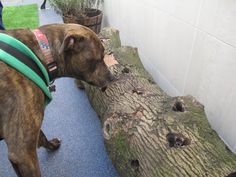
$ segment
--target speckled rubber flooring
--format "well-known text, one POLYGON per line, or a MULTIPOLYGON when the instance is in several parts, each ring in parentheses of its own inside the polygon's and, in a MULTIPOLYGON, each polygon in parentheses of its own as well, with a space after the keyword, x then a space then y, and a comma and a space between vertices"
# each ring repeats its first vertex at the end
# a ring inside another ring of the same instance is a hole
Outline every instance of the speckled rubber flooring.
MULTIPOLYGON (((116 177, 118 176, 106 152, 103 140, 100 122, 96 114, 90 105, 86 95, 84 91, 78 89, 75 84, 73 79, 69 78, 62 78, 55 81, 57 91, 53 95, 53 100, 46 109, 42 128, 49 139, 56 137, 60 138, 62 141, 61 147, 55 152, 50 152, 41 147, 38 151, 38 158, 39 158, 42 177, 116 177)), ((0 141, 0 177, 15 177, 16 175, 7 158, 7 149, 4 141, 0 141)), ((40 25, 51 23, 62 23, 61 19, 51 8, 40 11, 40 25)), ((33 3, 36 1, 22 0, 24 1, 17 1, 18 5, 33 3)), ((11 3, 6 5, 15 5, 11 3)))

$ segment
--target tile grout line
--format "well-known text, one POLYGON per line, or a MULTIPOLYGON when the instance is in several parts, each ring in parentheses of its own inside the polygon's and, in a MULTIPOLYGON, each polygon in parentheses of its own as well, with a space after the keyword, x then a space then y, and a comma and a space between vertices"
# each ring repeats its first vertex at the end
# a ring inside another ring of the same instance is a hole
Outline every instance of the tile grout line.
MULTIPOLYGON (((202 32, 206 33, 211 36, 218 40, 218 41, 222 41, 221 42, 226 44, 227 45, 232 46, 230 47, 236 48, 236 45, 231 44, 227 42, 222 39, 221 39, 214 35, 209 32, 205 31, 205 30, 198 27, 199 20, 200 16, 200 11, 199 13, 197 19, 198 17, 198 19, 195 25, 179 17, 167 12, 164 10, 156 6, 155 6, 159 12, 167 15, 170 17, 175 19, 187 25, 191 26, 191 27, 196 29, 202 32)), ((200 9, 202 8, 204 0, 202 0, 201 4, 201 8, 200 9)))
MULTIPOLYGON (((184 95, 186 90, 186 86, 187 80, 190 70, 191 64, 192 64, 193 56, 194 47, 196 43, 198 31, 197 29, 198 28, 194 29, 194 34, 193 43, 192 43, 190 55, 188 60, 187 69, 185 73, 183 86, 182 93, 184 95)), ((198 12, 197 18, 195 24, 195 28, 199 23, 200 18, 201 14, 201 11, 203 7, 204 0, 201 0, 201 2, 198 12)))

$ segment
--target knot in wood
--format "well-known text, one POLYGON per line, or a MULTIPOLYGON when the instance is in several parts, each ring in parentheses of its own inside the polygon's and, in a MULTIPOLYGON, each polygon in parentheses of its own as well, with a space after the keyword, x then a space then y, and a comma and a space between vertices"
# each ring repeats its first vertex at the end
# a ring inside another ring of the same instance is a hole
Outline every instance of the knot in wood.
POLYGON ((110 121, 106 120, 104 123, 103 128, 103 135, 106 140, 110 140, 112 136, 112 123, 110 121))
POLYGON ((173 106, 172 109, 173 111, 180 112, 184 112, 185 111, 185 107, 183 103, 180 101, 176 101, 173 106))
POLYGON ((144 89, 140 88, 134 88, 132 91, 133 94, 137 93, 135 94, 139 95, 142 95, 144 93, 144 89))
POLYGON ((187 145, 191 144, 191 140, 183 135, 179 133, 168 133, 166 136, 168 144, 169 144, 169 147, 173 147, 178 148, 183 146, 187 146, 187 145))
POLYGON ((130 164, 132 169, 135 171, 139 169, 140 163, 139 165, 139 160, 135 159, 131 160, 130 164))
POLYGON ((125 74, 129 73, 130 71, 130 69, 126 67, 123 69, 122 68, 122 73, 125 74))

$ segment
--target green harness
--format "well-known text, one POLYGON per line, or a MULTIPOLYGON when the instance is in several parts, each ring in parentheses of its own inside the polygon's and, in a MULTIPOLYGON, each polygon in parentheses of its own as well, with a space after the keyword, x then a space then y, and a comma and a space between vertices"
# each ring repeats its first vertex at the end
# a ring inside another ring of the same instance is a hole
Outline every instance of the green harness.
POLYGON ((20 41, 8 35, 1 33, 0 34, 0 41, 1 41, 15 48, 29 57, 35 62, 40 69, 46 81, 46 84, 41 77, 29 67, 20 61, 15 57, 1 49, 0 50, 0 60, 1 60, 15 69, 20 72, 36 84, 44 93, 46 97, 45 102, 45 106, 50 103, 51 99, 52 101, 52 96, 50 92, 48 87, 49 85, 49 78, 47 70, 45 68, 35 54, 25 45, 20 41))

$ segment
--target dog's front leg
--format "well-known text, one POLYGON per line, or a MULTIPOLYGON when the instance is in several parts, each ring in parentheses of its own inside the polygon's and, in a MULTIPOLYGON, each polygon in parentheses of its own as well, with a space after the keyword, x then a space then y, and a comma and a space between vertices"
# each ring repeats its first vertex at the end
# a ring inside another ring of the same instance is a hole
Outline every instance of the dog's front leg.
POLYGON ((42 147, 41 146, 49 150, 55 150, 59 148, 60 147, 61 141, 59 139, 55 138, 49 141, 48 140, 42 130, 40 130, 38 145, 38 147, 42 147))

